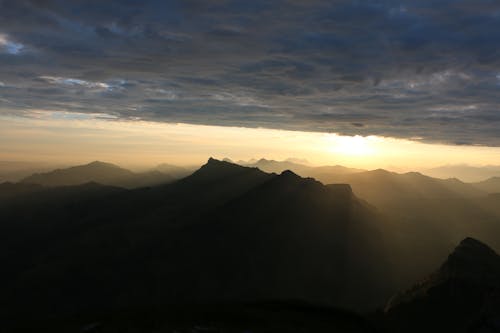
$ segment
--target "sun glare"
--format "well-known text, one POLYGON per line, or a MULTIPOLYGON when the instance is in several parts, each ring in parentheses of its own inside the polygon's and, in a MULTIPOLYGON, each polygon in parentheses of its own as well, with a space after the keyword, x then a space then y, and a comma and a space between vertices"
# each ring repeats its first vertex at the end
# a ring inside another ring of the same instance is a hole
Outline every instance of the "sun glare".
POLYGON ((371 155, 376 151, 371 143, 371 137, 355 136, 335 136, 332 150, 333 152, 351 156, 364 156, 371 155))

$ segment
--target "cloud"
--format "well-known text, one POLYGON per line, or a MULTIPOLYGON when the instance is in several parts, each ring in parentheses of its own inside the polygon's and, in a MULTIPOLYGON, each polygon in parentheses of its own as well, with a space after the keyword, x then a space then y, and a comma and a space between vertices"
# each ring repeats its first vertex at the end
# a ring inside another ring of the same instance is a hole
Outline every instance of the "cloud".
POLYGON ((95 82, 87 81, 79 79, 71 78, 58 77, 46 76, 40 76, 39 79, 47 82, 52 84, 56 84, 68 86, 73 87, 77 86, 92 89, 96 88, 99 89, 110 89, 111 85, 101 82, 95 82))
POLYGON ((500 146, 498 105, 500 84, 500 3, 493 1, 439 1, 424 0, 382 1, 314 0, 305 2, 293 0, 263 1, 204 1, 150 0, 139 2, 105 1, 25 1, 0 2, 0 62, 0 80, 3 84, 0 112, 19 113, 31 108, 83 113, 107 113, 119 118, 154 121, 334 132, 352 135, 381 135, 435 142, 462 143, 500 146))
POLYGON ((11 40, 4 34, 0 34, 0 52, 4 52, 9 54, 16 55, 20 53, 24 47, 24 45, 20 43, 17 43, 11 40))

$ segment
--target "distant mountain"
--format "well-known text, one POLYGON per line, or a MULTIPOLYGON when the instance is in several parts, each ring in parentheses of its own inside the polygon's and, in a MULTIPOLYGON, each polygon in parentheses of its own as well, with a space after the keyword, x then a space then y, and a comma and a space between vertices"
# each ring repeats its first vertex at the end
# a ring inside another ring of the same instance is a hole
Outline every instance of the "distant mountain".
POLYGON ((118 186, 128 188, 133 188, 154 185, 171 182, 177 178, 169 174, 166 174, 156 170, 142 173, 136 173, 112 164, 98 161, 84 165, 61 169, 56 170, 44 173, 37 173, 23 179, 21 182, 27 184, 36 184, 53 187, 60 186, 78 185, 90 182, 95 182, 106 185, 118 186))
POLYGON ((298 174, 303 177, 312 177, 326 184, 335 182, 342 176, 348 174, 366 171, 361 169, 349 168, 338 165, 334 166, 317 166, 317 167, 299 163, 296 159, 291 159, 283 161, 268 160, 263 158, 257 161, 243 162, 239 162, 239 164, 250 167, 256 167, 266 172, 280 173, 286 170, 290 170, 298 174))
POLYGON ((291 170, 297 173, 299 173, 309 169, 309 166, 289 161, 282 161, 270 160, 263 158, 256 161, 243 162, 239 162, 244 166, 250 167, 254 167, 258 168, 263 171, 273 173, 280 173, 286 170, 291 170))
POLYGON ((261 159, 253 163, 244 164, 245 166, 256 167, 266 172, 280 173, 285 170, 291 170, 304 177, 312 177, 325 184, 344 183, 350 184, 357 195, 375 205, 384 205, 389 202, 419 198, 429 198, 468 197, 466 198, 483 196, 487 195, 481 188, 463 182, 455 178, 443 179, 434 178, 415 172, 401 174, 381 169, 369 171, 341 166, 323 166, 315 167, 296 163, 289 161, 280 161, 261 159))
POLYGON ((397 295, 390 300, 385 310, 390 326, 394 331, 401 332, 497 332, 500 328, 500 256, 483 243, 471 238, 466 238, 458 246, 438 270, 421 282, 415 285, 410 289, 397 295))
POLYGON ((413 172, 401 174, 381 169, 376 170, 356 173, 346 174, 336 177, 339 182, 350 184, 357 195, 371 203, 377 206, 382 206, 388 203, 400 202, 402 200, 417 199, 421 198, 430 199, 461 197, 467 198, 485 196, 485 193, 471 185, 462 182, 457 179, 439 179, 426 176, 416 172, 413 172))
POLYGON ((134 175, 131 171, 124 169, 112 164, 98 161, 94 161, 94 162, 84 165, 72 167, 64 169, 56 169, 56 170, 44 173, 40 173, 27 177, 22 180, 23 183, 38 184, 46 186, 56 186, 77 185, 93 181, 104 184, 122 179, 125 179, 134 175))
POLYGON ((181 167, 165 163, 163 163, 158 165, 155 169, 156 170, 164 174, 167 174, 179 179, 187 176, 196 170, 186 167, 181 167))
POLYGON ((481 190, 491 194, 496 193, 500 193, 500 177, 493 177, 486 180, 471 184, 475 187, 481 190))
POLYGON ((425 170, 422 170, 423 173, 432 177, 440 178, 444 179, 451 178, 457 178, 465 182, 478 182, 493 177, 500 176, 500 166, 491 166, 477 167, 466 165, 449 165, 425 170))

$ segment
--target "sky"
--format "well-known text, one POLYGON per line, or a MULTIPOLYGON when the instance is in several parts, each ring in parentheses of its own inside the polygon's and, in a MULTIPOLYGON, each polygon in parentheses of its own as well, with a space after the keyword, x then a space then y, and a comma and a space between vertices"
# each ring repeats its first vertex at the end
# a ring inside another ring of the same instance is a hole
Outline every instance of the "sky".
POLYGON ((290 157, 305 158, 317 164, 347 164, 351 166, 409 168, 419 165, 465 163, 477 165, 500 164, 500 2, 492 0, 322 1, 275 0, 149 1, 51 1, 0 0, 0 160, 23 160, 84 161, 98 159, 127 163, 151 161, 193 163, 215 156, 243 159, 264 157, 280 159, 290 157))

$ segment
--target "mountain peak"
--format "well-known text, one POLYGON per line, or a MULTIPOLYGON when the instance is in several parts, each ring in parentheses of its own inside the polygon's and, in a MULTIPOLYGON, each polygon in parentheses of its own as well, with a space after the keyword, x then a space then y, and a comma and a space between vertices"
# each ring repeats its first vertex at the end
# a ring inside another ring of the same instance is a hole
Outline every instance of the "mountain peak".
POLYGON ((212 157, 209 157, 208 162, 207 160, 207 164, 220 162, 220 161, 212 157))
POLYGON ((222 180, 227 177, 240 176, 247 173, 257 173, 255 172, 265 174, 256 168, 244 167, 237 164, 232 163, 225 161, 223 161, 210 157, 207 162, 207 163, 202 166, 190 176, 185 179, 185 181, 200 181, 204 182, 207 181, 222 180))
POLYGON ((403 303, 411 302, 417 299, 422 299, 426 297, 434 290, 446 290, 446 292, 455 292, 446 288, 447 285, 466 285, 470 287, 487 289, 491 287, 500 288, 500 256, 484 243, 470 237, 463 239, 439 269, 432 274, 425 280, 417 284, 408 290, 393 297, 389 302, 386 308, 386 312, 398 306, 403 303))
POLYGON ((442 265, 437 274, 440 278, 467 281, 476 284, 498 284, 500 277, 500 256, 493 250, 485 244, 473 238, 468 237, 462 240, 442 265))
POLYGON ((223 160, 219 160, 212 157, 210 157, 207 162, 206 164, 201 167, 202 169, 206 167, 228 166, 241 167, 229 161, 223 160))
POLYGON ((488 246, 478 240, 475 239, 471 237, 467 237, 461 241, 457 247, 457 248, 462 247, 479 247, 486 248, 491 250, 488 246))
POLYGON ((463 268, 465 270, 471 270, 473 266, 478 269, 486 263, 489 267, 489 262, 493 261, 498 261, 498 266, 500 269, 500 256, 493 250, 485 244, 471 237, 467 237, 459 243, 459 244, 450 255, 443 266, 453 266, 453 270, 455 271, 459 268, 463 268))
POLYGON ((82 165, 84 166, 88 166, 103 167, 119 167, 115 165, 114 164, 101 161, 96 160, 91 162, 86 165, 82 165))
POLYGON ((284 170, 280 175, 280 176, 285 177, 301 178, 301 177, 292 171, 290 170, 284 170))

